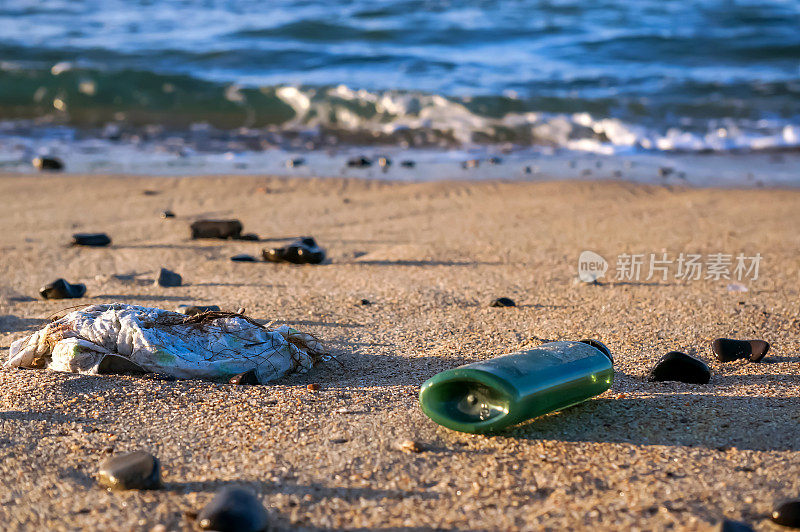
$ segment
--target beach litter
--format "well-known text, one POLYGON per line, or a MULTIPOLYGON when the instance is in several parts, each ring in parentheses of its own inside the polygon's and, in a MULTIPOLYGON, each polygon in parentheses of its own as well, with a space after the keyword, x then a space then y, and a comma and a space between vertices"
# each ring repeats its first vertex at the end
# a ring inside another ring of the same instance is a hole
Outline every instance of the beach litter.
POLYGON ((648 381, 655 382, 676 381, 691 384, 706 384, 710 381, 711 373, 707 364, 699 359, 678 351, 672 351, 661 357, 648 375, 648 381))
POLYGON ((612 356, 607 347, 597 340, 583 340, 579 342, 570 341, 550 342, 535 348, 451 369, 437 374, 424 383, 420 390, 419 399, 423 412, 438 424, 457 431, 475 433, 494 432, 521 422, 575 405, 602 393, 611 387, 614 374, 612 356))
POLYGON ((161 487, 160 464, 157 458, 143 450, 123 454, 106 459, 100 465, 98 476, 98 482, 109 490, 153 490, 161 487))
POLYGON ((325 250, 319 247, 313 237, 302 237, 284 247, 268 249, 264 249, 262 253, 264 260, 270 262, 287 262, 295 264, 319 264, 323 262, 325 258, 325 250))
POLYGON ((720 362, 728 362, 740 359, 747 359, 753 362, 757 362, 763 359, 770 347, 769 343, 763 340, 739 340, 723 338, 717 338, 712 343, 712 350, 720 362))
POLYGON ((76 246, 99 247, 103 247, 109 245, 111 241, 110 237, 104 233, 77 233, 73 235, 73 239, 72 244, 76 246))
POLYGON ((105 359, 110 356, 116 364, 122 358, 144 371, 169 375, 179 378, 227 381, 232 377, 249 370, 254 370, 259 383, 264 384, 289 374, 304 372, 320 361, 329 359, 320 342, 312 336, 286 326, 272 330, 243 315, 229 312, 213 311, 188 316, 160 309, 115 303, 89 306, 69 313, 30 335, 12 343, 5 367, 46 368, 57 371, 90 374, 102 374, 105 359))
POLYGON ((86 286, 83 284, 71 284, 62 278, 56 280, 43 286, 39 291, 40 294, 43 299, 63 299, 80 298, 84 296, 86 292, 86 286))

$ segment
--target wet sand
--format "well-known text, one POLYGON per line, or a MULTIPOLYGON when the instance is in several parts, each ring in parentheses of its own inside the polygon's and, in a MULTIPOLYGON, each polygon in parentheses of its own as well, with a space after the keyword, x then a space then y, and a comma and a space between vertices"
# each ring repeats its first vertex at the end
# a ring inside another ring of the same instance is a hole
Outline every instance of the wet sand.
POLYGON ((7 359, 9 343, 41 327, 52 314, 72 304, 122 302, 171 309, 182 303, 217 304, 228 311, 243 307, 256 319, 288 324, 323 338, 339 359, 274 385, 250 387, 191 381, 168 382, 149 377, 87 376, 28 370, 0 370, 0 521, 6 529, 148 530, 162 523, 167 530, 195 530, 191 517, 223 486, 243 483, 259 493, 277 529, 654 530, 706 530, 725 517, 749 522, 760 530, 779 530, 766 519, 776 501, 800 496, 800 315, 798 304, 800 191, 695 189, 612 183, 459 182, 403 184, 352 179, 63 177, 1 176, 0 250, 0 358, 7 359), (420 383, 440 370, 544 342, 587 337, 602 339, 614 353, 617 373, 613 388, 596 399, 492 437, 461 434, 437 426, 422 414, 415 399, 420 383), (620 253, 762 254, 759 279, 742 281, 748 292, 730 292, 727 280, 645 280, 614 282, 614 270, 600 287, 576 282, 577 256, 588 248, 615 262, 620 253), (256 253, 273 242, 191 241, 188 226, 198 217, 237 218, 263 238, 312 234, 329 251, 330 263, 320 266, 232 263, 230 255, 256 253), (144 448, 162 460, 166 487, 161 491, 106 493, 92 480, 99 461, 110 454, 144 448), (673 349, 692 351, 708 362, 714 374, 708 386, 649 382, 643 377, 658 358, 673 349), (718 336, 767 339, 773 346, 764 363, 714 362, 709 343, 718 336), (77 301, 43 301, 36 296, 39 286, 58 277, 87 284, 87 297, 77 301), (107 231, 114 243, 102 250, 67 247, 72 232, 107 231), (185 286, 167 289, 152 285, 161 266, 183 274, 185 286), (407 455, 394 447, 405 438, 419 442, 424 452, 407 455), (489 301, 503 295, 517 300, 516 308, 488 308, 489 301), (163 209, 173 209, 176 219, 160 219, 163 209))

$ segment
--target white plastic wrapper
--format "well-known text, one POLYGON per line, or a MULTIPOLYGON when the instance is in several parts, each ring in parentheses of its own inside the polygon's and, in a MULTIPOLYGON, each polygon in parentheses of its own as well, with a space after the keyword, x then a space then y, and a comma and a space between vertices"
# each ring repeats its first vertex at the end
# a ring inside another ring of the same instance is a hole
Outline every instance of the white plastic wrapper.
POLYGON ((270 330, 242 316, 229 313, 211 313, 189 317, 161 309, 120 304, 86 306, 50 323, 36 333, 12 343, 6 367, 47 368, 58 371, 95 374, 106 356, 119 355, 146 371, 173 375, 179 378, 226 380, 235 375, 254 369, 261 384, 280 378, 288 373, 305 371, 324 357, 322 345, 313 337, 286 326, 270 330))

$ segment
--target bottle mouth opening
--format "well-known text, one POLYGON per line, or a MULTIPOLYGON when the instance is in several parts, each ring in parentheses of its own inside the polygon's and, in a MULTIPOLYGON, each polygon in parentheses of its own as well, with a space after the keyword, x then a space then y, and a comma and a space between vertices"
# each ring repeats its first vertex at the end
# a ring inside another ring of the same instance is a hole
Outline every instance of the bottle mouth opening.
POLYGON ((613 357, 608 347, 604 344, 598 340, 594 339, 585 339, 579 341, 591 346, 597 349, 603 353, 607 357, 608 357, 612 364, 612 366, 614 362, 613 357))
POLYGON ((465 379, 460 379, 442 383, 426 390, 425 394, 431 396, 425 402, 433 415, 446 426, 466 424, 474 426, 491 425, 509 414, 509 400, 506 394, 481 382, 465 379))

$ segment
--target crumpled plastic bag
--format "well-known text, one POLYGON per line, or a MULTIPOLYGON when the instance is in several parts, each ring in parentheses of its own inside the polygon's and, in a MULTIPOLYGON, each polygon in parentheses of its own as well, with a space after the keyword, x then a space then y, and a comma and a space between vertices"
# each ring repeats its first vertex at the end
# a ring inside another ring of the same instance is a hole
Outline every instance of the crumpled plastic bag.
POLYGON ((222 312, 209 312, 193 316, 188 316, 160 309, 115 303, 89 306, 69 313, 29 336, 12 343, 6 367, 45 368, 58 371, 97 374, 104 357, 117 355, 149 372, 168 374, 181 378, 223 380, 253 369, 262 384, 294 372, 304 372, 326 357, 321 343, 313 337, 286 326, 271 330, 241 315, 222 312))

